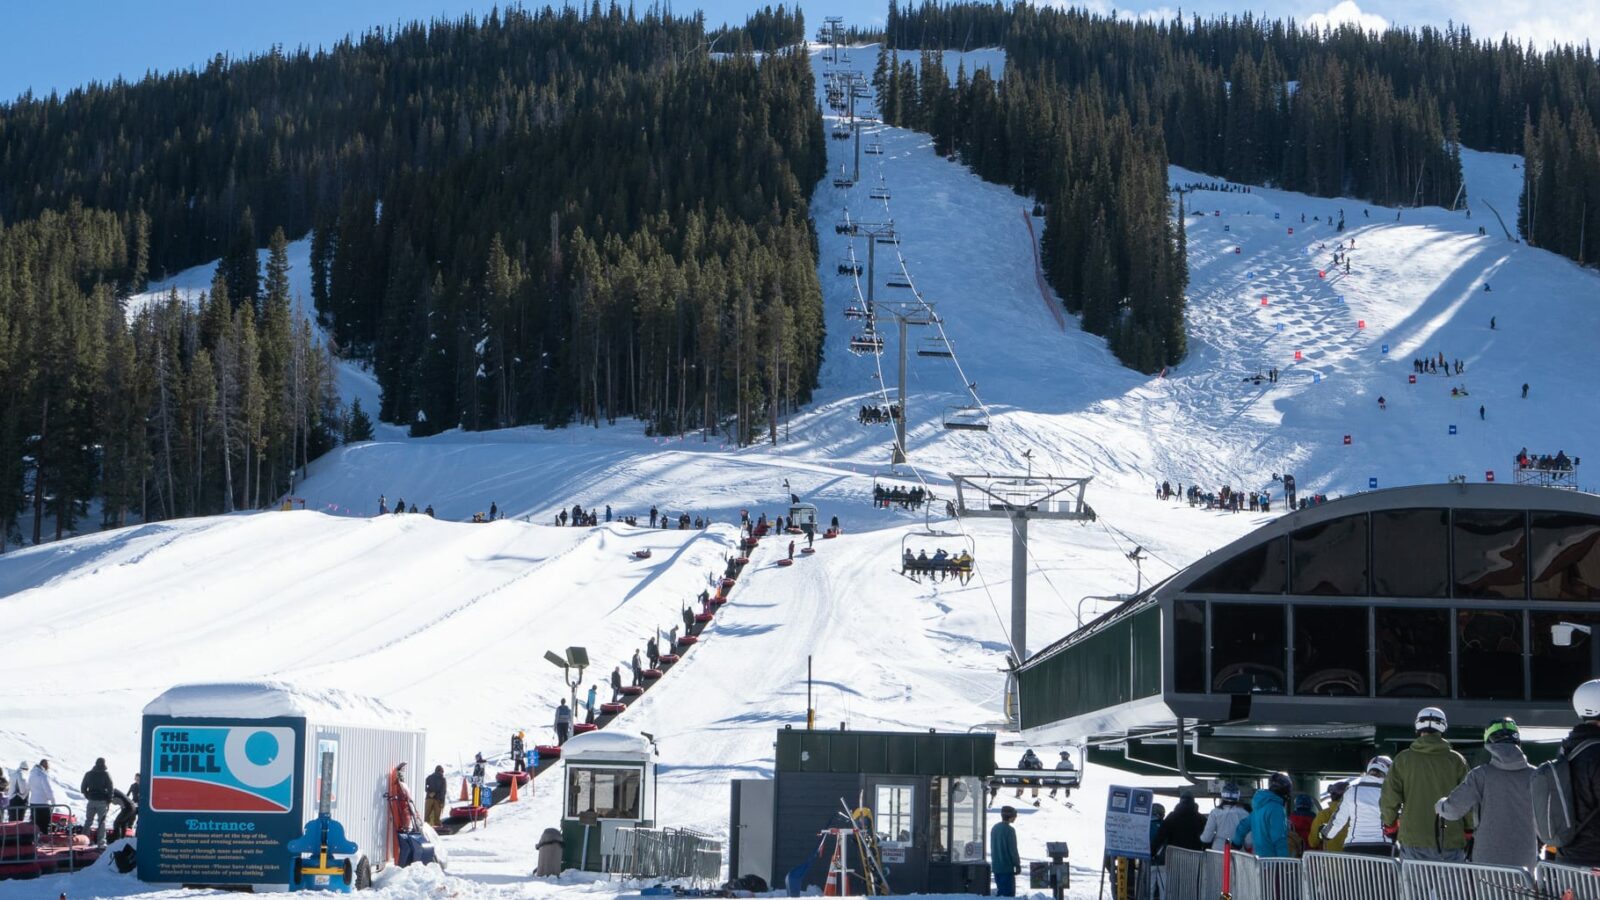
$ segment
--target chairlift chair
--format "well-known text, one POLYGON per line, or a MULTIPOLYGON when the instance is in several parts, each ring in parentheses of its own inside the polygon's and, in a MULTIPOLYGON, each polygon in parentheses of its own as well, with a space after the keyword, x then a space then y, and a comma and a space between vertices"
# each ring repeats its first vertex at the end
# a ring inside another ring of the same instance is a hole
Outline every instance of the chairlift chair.
POLYGON ((849 346, 850 351, 858 355, 870 353, 876 355, 883 353, 883 337, 875 332, 866 332, 866 333, 854 336, 850 339, 849 346))
POLYGON ((953 352, 949 341, 945 337, 935 337, 923 338, 919 343, 916 353, 920 357, 953 358, 953 352))
POLYGON ((858 276, 862 274, 862 267, 861 263, 853 258, 842 258, 838 263, 837 270, 839 275, 851 275, 858 276))
POLYGON ((883 145, 879 142, 874 142, 864 147, 864 152, 869 155, 883 155, 884 151, 883 145))
POLYGON ((887 200, 892 199, 889 189, 885 186, 880 184, 879 186, 872 189, 869 194, 870 198, 876 200, 887 200))
POLYGON ((843 175, 833 177, 832 186, 836 188, 846 189, 854 187, 855 181, 848 176, 843 175))
POLYGON ((899 245, 900 241, 897 235, 893 233, 878 234, 875 238, 876 243, 880 244, 899 245))
POLYGON ((870 318, 866 309, 862 306, 853 303, 846 306, 844 314, 847 319, 854 320, 862 320, 870 318))
POLYGON ((886 287, 897 288, 911 288, 912 285, 908 277, 903 276, 890 276, 886 282, 886 287))
POLYGON ((847 217, 836 222, 835 229, 837 234, 848 234, 853 233, 854 227, 853 223, 847 217))
POLYGON ((955 577, 963 581, 971 577, 976 561, 975 543, 971 537, 958 531, 941 530, 933 527, 927 517, 925 504, 925 523, 922 529, 906 533, 902 538, 900 555, 896 568, 903 575, 915 581, 922 576, 955 577), (941 549, 945 550, 947 555, 943 560, 936 560, 936 552, 941 549), (921 555, 927 553, 926 561, 921 555))
POLYGON ((946 430, 986 431, 990 429, 989 417, 982 407, 973 405, 947 407, 944 412, 943 419, 943 425, 946 430))

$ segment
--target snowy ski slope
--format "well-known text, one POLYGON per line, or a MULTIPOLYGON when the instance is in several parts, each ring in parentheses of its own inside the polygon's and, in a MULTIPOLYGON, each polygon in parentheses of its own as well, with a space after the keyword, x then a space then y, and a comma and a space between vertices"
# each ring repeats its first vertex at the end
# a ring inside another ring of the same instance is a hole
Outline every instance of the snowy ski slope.
MULTIPOLYGON (((1099 339, 1055 318, 1037 280, 1025 199, 934 156, 926 136, 872 125, 862 141, 882 140, 884 155, 862 157, 862 181, 849 191, 819 185, 814 203, 829 334, 817 402, 784 425, 785 443, 736 450, 699 437, 649 438, 637 427, 444 434, 411 441, 394 429, 317 461, 300 491, 312 512, 250 514, 140 526, 0 556, 0 618, 10 625, 0 679, 12 686, 0 724, 0 761, 51 756, 65 788, 100 754, 121 783, 134 771, 139 708, 172 681, 266 676, 334 685, 406 708, 429 728, 429 756, 453 772, 475 750, 499 752, 515 727, 542 739, 562 687, 541 653, 581 643, 597 658, 596 683, 702 587, 734 540, 727 525, 702 533, 544 525, 573 502, 644 516, 649 506, 734 522, 740 510, 781 514, 792 491, 842 519, 847 533, 786 570, 773 566, 784 542, 765 541, 701 645, 617 722, 660 741, 663 821, 727 835, 727 780, 769 771, 773 729, 804 721, 806 654, 818 672, 818 722, 868 728, 967 730, 998 718, 1010 583, 1005 523, 968 523, 980 574, 970 584, 913 582, 892 571, 903 547, 956 549, 965 538, 927 534, 920 515, 871 507, 872 474, 886 468, 889 428, 856 424, 856 411, 894 383, 894 334, 882 361, 847 352, 856 281, 835 273, 852 240, 831 227, 846 211, 861 221, 894 221, 901 245, 879 247, 877 296, 910 296, 886 277, 905 274, 936 307, 958 358, 910 357, 911 460, 937 492, 953 471, 1037 469, 1096 476, 1088 494, 1101 523, 1033 527, 1030 632, 1035 650, 1136 582, 1126 552, 1144 546, 1146 584, 1260 524, 1266 516, 1202 512, 1155 501, 1155 482, 1270 488, 1272 472, 1295 471, 1304 491, 1338 493, 1498 471, 1518 449, 1586 455, 1599 427, 1563 386, 1584 363, 1597 275, 1506 238, 1485 203, 1511 216, 1521 181, 1512 156, 1464 153, 1472 217, 1437 209, 1392 210, 1269 190, 1187 194, 1191 275, 1190 358, 1159 379, 1120 368, 1099 339), (944 407, 972 403, 971 383, 994 419, 991 432, 946 432, 938 422, 944 407), (1466 361, 1465 375, 1408 377, 1413 356, 1440 353, 1466 361), (379 494, 434 506, 440 517, 372 518, 379 494), (1326 266, 1332 242, 1355 238, 1349 277, 1326 266), (465 524, 492 501, 518 521, 465 524), (1277 386, 1242 380, 1275 365, 1284 373, 1277 386), (1343 235, 1321 220, 1345 209, 1343 235), (648 546, 654 558, 633 562, 627 553, 648 546), (891 199, 868 197, 881 180, 891 199)), ((546 776, 528 802, 494 812, 492 828, 450 839, 453 876, 410 870, 382 880, 387 897, 614 894, 615 887, 528 882, 534 839, 559 816, 559 781, 546 776)), ((1077 805, 1022 806, 1022 854, 1038 858, 1045 840, 1070 839, 1079 869, 1072 897, 1092 897, 1100 843, 1099 790, 1116 774, 1094 769, 1077 805)), ((93 872, 66 886, 75 897, 142 893, 129 879, 93 872)), ((55 897, 61 882, 5 886, 7 897, 55 897)), ((151 290, 209 284, 210 270, 191 270, 151 290)), ((851 160, 847 141, 828 141, 832 169, 851 160)), ((850 64, 868 73, 875 49, 855 48, 850 64)), ((1010 765, 1022 745, 1005 734, 999 762, 1010 765)), ((304 242, 294 245, 296 284, 305 283, 304 242)), ((993 50, 969 54, 966 67, 1001 62, 993 50)), ((1213 180, 1174 168, 1173 184, 1213 180)))

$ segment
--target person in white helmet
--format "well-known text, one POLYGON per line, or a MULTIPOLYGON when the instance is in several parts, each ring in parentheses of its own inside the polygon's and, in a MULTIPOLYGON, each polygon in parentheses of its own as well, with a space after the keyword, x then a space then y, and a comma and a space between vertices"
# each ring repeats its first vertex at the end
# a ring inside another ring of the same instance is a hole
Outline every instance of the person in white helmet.
POLYGON ((1562 743, 1562 752, 1568 757, 1574 797, 1573 810, 1579 822, 1575 838, 1559 848, 1560 862, 1571 865, 1587 867, 1600 867, 1600 679, 1588 681, 1579 686, 1573 695, 1573 705, 1580 722, 1562 743))
POLYGON ((1397 754, 1379 798, 1385 834, 1396 837, 1401 858, 1423 861, 1466 862, 1466 833, 1473 828, 1472 815, 1456 820, 1441 819, 1435 808, 1437 803, 1463 781, 1469 771, 1465 759, 1443 739, 1449 723, 1440 708, 1429 707, 1419 711, 1415 721, 1417 739, 1406 749, 1397 754))
POLYGON ((1370 760, 1364 773, 1346 792, 1336 812, 1321 832, 1321 840, 1325 843, 1344 837, 1341 852, 1388 857, 1392 855, 1392 842, 1383 831, 1380 801, 1384 783, 1394 762, 1387 756, 1381 755, 1370 760))
POLYGON ((1218 805, 1208 814, 1200 839, 1212 849, 1221 851, 1226 843, 1230 841, 1240 822, 1250 814, 1240 804, 1241 791, 1237 784, 1230 782, 1223 785, 1219 794, 1218 805))

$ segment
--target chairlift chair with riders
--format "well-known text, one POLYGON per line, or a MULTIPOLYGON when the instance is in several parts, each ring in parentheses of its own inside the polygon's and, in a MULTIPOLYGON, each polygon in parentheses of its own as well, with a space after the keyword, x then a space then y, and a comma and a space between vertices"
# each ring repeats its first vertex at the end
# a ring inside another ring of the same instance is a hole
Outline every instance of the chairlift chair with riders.
POLYGON ((849 342, 849 350, 858 355, 870 353, 875 355, 883 353, 883 337, 875 332, 869 331, 852 337, 849 342))
POLYGON ((898 569, 899 573, 914 581, 919 581, 922 576, 946 578, 952 576, 964 583, 972 576, 976 561, 975 543, 971 537, 959 531, 947 531, 934 528, 928 520, 926 511, 923 529, 907 532, 902 539, 898 569), (945 555, 939 556, 941 549, 945 555))
POLYGON ((870 315, 864 306, 852 303, 845 307, 844 314, 847 319, 854 320, 862 320, 869 319, 870 315))
POLYGON ((916 353, 920 357, 953 358, 953 352, 950 342, 946 338, 939 336, 923 338, 919 343, 916 353))
POLYGON ((861 263, 852 256, 839 259, 837 267, 838 275, 843 275, 858 276, 862 274, 863 268, 861 263))
POLYGON ((948 430, 986 431, 990 428, 989 416, 981 406, 971 405, 947 407, 944 412, 943 419, 943 427, 948 430))

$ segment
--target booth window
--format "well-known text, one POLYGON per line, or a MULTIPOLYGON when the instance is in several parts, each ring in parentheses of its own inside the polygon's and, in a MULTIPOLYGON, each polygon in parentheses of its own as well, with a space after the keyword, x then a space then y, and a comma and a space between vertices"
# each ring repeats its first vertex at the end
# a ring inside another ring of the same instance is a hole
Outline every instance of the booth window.
POLYGON ((914 829, 913 809, 914 789, 911 785, 877 785, 875 793, 875 824, 881 846, 892 847, 907 847, 912 844, 914 829))
POLYGON ((1447 697, 1450 692, 1450 639, 1448 611, 1441 609, 1398 609, 1381 607, 1375 610, 1375 630, 1377 657, 1377 692, 1379 696, 1412 697, 1447 697))
POLYGON ((1363 596, 1368 595, 1367 520, 1365 513, 1335 519, 1296 530, 1291 536, 1291 593, 1303 595, 1363 596))
POLYGON ((1295 694, 1315 696, 1366 696, 1370 694, 1368 678, 1368 607, 1295 605, 1294 610, 1295 651, 1294 664, 1295 694))
POLYGON ((1285 538, 1276 538, 1253 547, 1214 567, 1186 589, 1190 592, 1197 593, 1282 594, 1287 588, 1285 538))
POLYGON ((1459 509, 1454 512, 1454 588, 1456 597, 1484 599, 1524 599, 1527 595, 1527 539, 1524 512, 1514 510, 1475 509, 1459 509))
POLYGON ((1179 600, 1173 604, 1175 621, 1174 650, 1175 661, 1174 670, 1175 690, 1180 693, 1204 693, 1206 678, 1205 603, 1201 601, 1179 600))
POLYGON ((1585 515, 1535 511, 1531 516, 1531 555, 1533 567, 1532 597, 1539 600, 1600 600, 1600 518, 1585 515))
POLYGON ((1212 608, 1212 692, 1231 694, 1279 694, 1285 691, 1286 607, 1278 604, 1237 604, 1213 603, 1212 608))
POLYGON ((567 816, 571 818, 590 812, 603 819, 641 819, 641 771, 634 769, 619 769, 572 767, 569 771, 567 816))
POLYGON ((1600 678, 1600 671, 1591 670, 1591 641, 1597 639, 1591 635, 1573 634, 1568 647, 1556 646, 1552 639, 1551 627, 1563 623, 1588 625, 1600 631, 1600 614, 1571 612, 1532 612, 1530 616, 1531 684, 1533 701, 1569 701, 1575 684, 1587 679, 1600 678))
POLYGON ((1371 513, 1373 595, 1386 597, 1447 598, 1449 590, 1449 534, 1448 515, 1446 509, 1402 509, 1378 511, 1371 513))
POLYGON ((1457 674, 1458 696, 1465 699, 1521 699, 1523 694, 1522 612, 1493 609, 1457 610, 1457 637, 1458 641, 1457 674))
MULTIPOLYGON (((948 836, 941 827, 935 829, 939 840, 948 840, 949 861, 957 863, 981 862, 985 860, 983 789, 979 778, 974 775, 935 779, 940 796, 948 796, 949 820, 948 836)), ((934 803, 936 811, 940 804, 934 803)))

